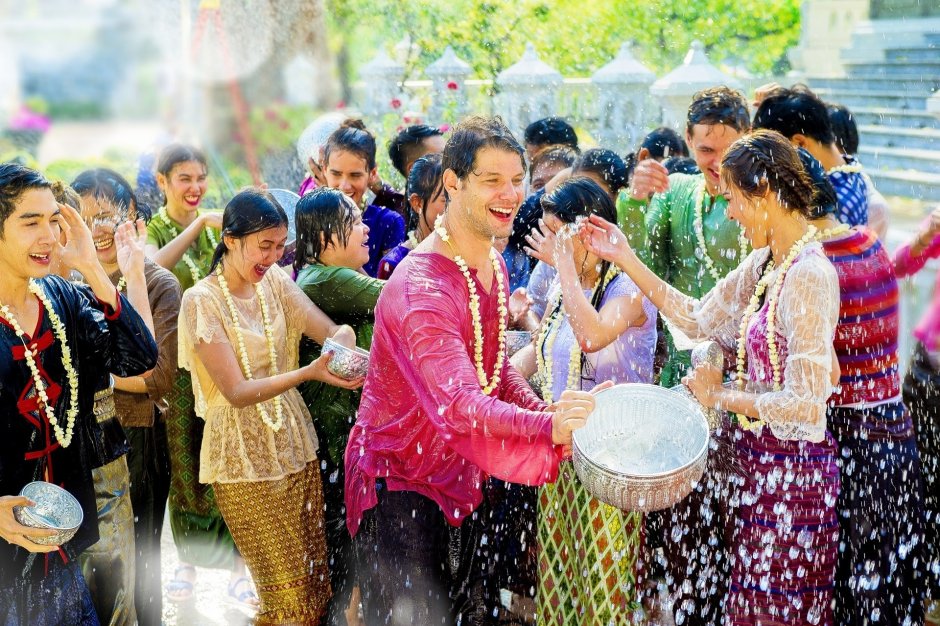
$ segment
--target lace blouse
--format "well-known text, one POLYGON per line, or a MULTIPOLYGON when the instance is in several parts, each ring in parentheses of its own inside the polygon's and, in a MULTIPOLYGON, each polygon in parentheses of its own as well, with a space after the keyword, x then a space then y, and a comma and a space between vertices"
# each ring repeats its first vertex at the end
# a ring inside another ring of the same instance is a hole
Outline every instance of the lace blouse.
MULTIPOLYGON (((212 379, 195 351, 197 342, 230 344, 236 352, 238 344, 225 298, 215 276, 201 280, 183 295, 179 328, 179 366, 192 372, 196 414, 206 421, 200 455, 199 481, 203 483, 247 482, 278 479, 302 470, 307 463, 315 459, 318 444, 309 413, 297 389, 291 389, 281 394, 283 426, 277 433, 265 425, 255 405, 238 409, 230 405, 212 379)), ((261 281, 272 322, 279 371, 284 372, 298 368, 298 349, 307 298, 280 268, 271 268, 261 281)), ((257 295, 242 299, 233 296, 253 377, 261 378, 271 376, 270 360, 257 295)), ((263 403, 269 415, 275 418, 274 398, 263 403)))
MULTIPOLYGON (((839 312, 839 286, 837 274, 817 242, 807 245, 788 271, 780 290, 775 319, 782 374, 782 390, 762 392, 757 401, 758 414, 778 439, 803 439, 815 442, 823 441, 826 428, 826 402, 832 392, 830 375, 835 358, 833 340, 839 312)), ((670 288, 663 315, 695 341, 713 339, 729 350, 736 351, 740 323, 770 253, 769 247, 751 253, 738 268, 732 271, 701 299, 697 300, 670 288)), ((750 387, 756 390, 770 390, 772 381, 766 355, 766 339, 757 337, 749 327, 747 352, 750 387)), ((765 316, 755 313, 749 322, 750 327, 760 323, 765 316)))

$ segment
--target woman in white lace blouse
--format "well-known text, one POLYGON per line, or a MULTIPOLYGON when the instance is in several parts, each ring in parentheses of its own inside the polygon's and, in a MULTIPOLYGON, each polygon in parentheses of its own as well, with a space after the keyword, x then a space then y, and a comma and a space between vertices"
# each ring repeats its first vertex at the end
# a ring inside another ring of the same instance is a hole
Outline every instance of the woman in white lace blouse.
POLYGON ((582 241, 598 256, 612 261, 628 274, 668 320, 695 340, 713 339, 738 356, 731 387, 722 386, 722 371, 705 364, 683 379, 700 403, 729 411, 740 478, 740 504, 728 557, 732 560, 729 593, 724 602, 725 621, 732 624, 751 624, 761 620, 789 624, 832 624, 831 600, 839 534, 835 505, 840 485, 834 440, 826 429, 826 403, 838 374, 832 343, 839 310, 839 283, 834 269, 823 254, 814 229, 806 223, 814 191, 795 151, 781 135, 760 130, 735 142, 722 160, 721 181, 729 198, 728 217, 739 223, 755 250, 700 301, 681 294, 644 266, 615 225, 593 218, 582 230, 582 241))

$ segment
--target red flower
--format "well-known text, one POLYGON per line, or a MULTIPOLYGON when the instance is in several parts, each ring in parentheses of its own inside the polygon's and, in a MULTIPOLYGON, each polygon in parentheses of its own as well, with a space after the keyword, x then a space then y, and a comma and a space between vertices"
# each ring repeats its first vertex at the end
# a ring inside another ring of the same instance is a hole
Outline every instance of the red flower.
POLYGON ((339 109, 345 109, 347 105, 347 103, 343 100, 342 100, 337 103, 336 108, 339 109))
POLYGON ((403 118, 403 122, 407 124, 411 123, 412 119, 410 116, 404 116, 403 118))
POLYGON ((451 81, 447 83, 447 89, 450 90, 455 91, 459 89, 459 85, 455 81, 451 81))
POLYGON ((393 98, 390 103, 391 107, 394 109, 399 109, 402 105, 402 104, 401 100, 397 98, 393 98))

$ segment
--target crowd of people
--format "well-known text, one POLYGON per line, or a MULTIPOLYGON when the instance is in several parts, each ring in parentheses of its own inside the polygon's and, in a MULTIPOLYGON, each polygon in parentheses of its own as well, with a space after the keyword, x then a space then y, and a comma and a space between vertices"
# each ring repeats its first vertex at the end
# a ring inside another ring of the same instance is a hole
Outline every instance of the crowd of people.
POLYGON ((854 157, 859 137, 849 110, 825 103, 806 87, 770 85, 751 101, 720 85, 694 95, 682 133, 658 127, 629 155, 581 144, 573 126, 554 116, 530 124, 521 144, 499 118, 469 116, 447 132, 423 124, 406 127, 388 142, 388 157, 406 184, 397 190, 377 175, 378 140, 361 121, 330 112, 314 121, 296 142, 307 171, 292 218, 266 187, 243 189, 219 213, 200 209, 211 171, 197 146, 170 143, 135 186, 113 170, 88 169, 71 181, 54 181, 16 162, 0 164, 0 402, 6 416, 0 432, 0 624, 162 624, 163 602, 193 602, 199 567, 229 571, 228 599, 255 614, 256 624, 350 625, 407 624, 657 624, 665 611, 673 624, 918 625, 940 590, 940 426, 940 283, 916 334, 915 354, 899 356, 899 277, 913 275, 940 254, 940 208, 930 213, 912 240, 892 254, 884 245, 888 206, 854 157), (597 393, 622 382, 686 387, 702 406, 721 411, 704 475, 688 497, 669 509, 648 514, 619 510, 594 498, 578 479, 571 460, 572 433, 590 420, 597 393), (60 546, 35 543, 54 531, 21 525, 13 511, 32 502, 18 493, 31 481, 48 481, 69 490, 85 514, 76 536, 60 546), (160 540, 167 512, 180 565, 163 587, 160 540), (340 376, 330 362, 354 346, 370 352, 366 373, 340 376), (691 363, 689 349, 707 339, 724 349, 725 367, 691 363), (531 335, 528 345, 510 353, 510 335, 531 335), (911 365, 903 382, 898 364, 909 357, 911 365))

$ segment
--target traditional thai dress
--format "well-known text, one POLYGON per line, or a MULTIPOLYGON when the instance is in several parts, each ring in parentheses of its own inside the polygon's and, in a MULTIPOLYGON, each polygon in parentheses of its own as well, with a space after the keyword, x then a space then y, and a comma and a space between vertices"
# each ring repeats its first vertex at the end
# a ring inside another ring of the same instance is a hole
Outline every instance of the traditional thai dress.
MULTIPOLYGON (((179 368, 173 386, 167 397, 166 426, 171 468, 169 499, 169 520, 180 561, 196 566, 228 569, 233 566, 236 552, 231 536, 216 505, 212 485, 199 484, 199 455, 204 424, 195 414, 190 371, 179 368)), ((186 253, 193 266, 182 259, 172 270, 184 292, 208 273, 214 249, 209 234, 205 228, 186 253)), ((148 224, 148 243, 161 248, 174 239, 184 228, 163 212, 159 212, 148 224)), ((212 231, 215 242, 219 239, 218 231, 212 231)))
MULTIPOLYGON (((925 535, 927 584, 929 595, 934 599, 940 598, 940 275, 939 273, 932 298, 914 331, 917 342, 908 372, 903 385, 903 397, 912 417, 920 454, 925 497, 926 531, 925 535)), ((894 264, 898 277, 912 276, 923 269, 928 260, 940 258, 940 235, 937 235, 919 255, 912 255, 910 242, 899 248, 894 257, 894 264)), ((920 228, 925 229, 928 222, 924 221, 920 228)))
MULTIPOLYGON (((668 191, 653 196, 649 202, 637 201, 623 191, 618 199, 618 223, 641 258, 657 275, 685 295, 699 299, 715 287, 716 279, 706 265, 706 257, 710 260, 718 277, 724 277, 744 259, 739 225, 726 218, 727 201, 721 194, 713 198, 706 193, 704 174, 670 174, 668 191), (701 233, 706 249, 700 245, 697 230, 697 215, 701 215, 701 233)), ((676 611, 683 611, 686 626, 717 623, 720 619, 720 602, 726 590, 729 563, 724 554, 731 533, 732 505, 727 488, 729 468, 725 462, 730 444, 724 427, 717 430, 704 477, 689 496, 668 510, 651 513, 646 517, 650 549, 661 546, 665 554, 665 568, 676 611)), ((665 387, 678 385, 690 366, 690 352, 677 350, 669 328, 662 327, 656 366, 657 383, 665 387)))
MULTIPOLYGON (((180 364, 191 371, 196 414, 205 420, 200 459, 200 482, 213 485, 220 510, 258 589, 261 605, 257 618, 259 624, 296 623, 319 623, 330 596, 323 518, 323 497, 317 465, 317 439, 308 411, 297 388, 279 395, 284 423, 277 432, 264 423, 257 404, 238 409, 228 403, 195 351, 198 343, 229 344, 241 364, 239 344, 229 309, 216 277, 211 275, 183 294, 179 328, 180 364)), ((299 341, 306 319, 307 298, 278 267, 267 271, 259 284, 264 291, 276 350, 278 372, 297 370, 299 341)), ((254 379, 273 375, 258 296, 246 298, 231 296, 254 379)), ((271 419, 276 419, 275 400, 262 403, 271 419)))
MULTIPOLYGON (((74 495, 83 508, 83 522, 76 535, 56 551, 45 554, 30 553, 16 545, 0 542, 0 623, 40 625, 99 623, 77 557, 99 539, 98 515, 92 469, 109 461, 101 425, 94 414, 94 397, 102 371, 124 376, 138 375, 152 368, 158 355, 151 335, 123 295, 116 310, 89 298, 84 290, 59 277, 51 276, 38 280, 65 329, 73 366, 79 374, 78 407, 72 442, 67 448, 60 445, 44 411, 39 410, 35 386, 24 356, 26 348, 7 321, 0 317, 0 348, 7 356, 0 360, 0 408, 7 413, 0 422, 0 494, 15 495, 30 481, 43 480, 60 485, 74 495)), ((62 348, 42 304, 36 329, 24 329, 24 342, 36 351, 37 363, 60 424, 64 429, 70 402, 70 388, 62 358, 62 348)))
POLYGON ((839 446, 842 487, 838 503, 841 537, 836 583, 835 623, 848 626, 862 626, 872 623, 873 615, 888 624, 921 623, 923 619, 923 539, 924 525, 920 459, 911 418, 902 402, 898 366, 898 286, 892 262, 874 231, 860 226, 846 235, 823 242, 824 251, 839 275, 841 307, 834 345, 841 369, 839 389, 829 402, 828 425, 839 446))
MULTIPOLYGON (((347 523, 360 555, 360 583, 367 623, 382 623, 396 605, 413 607, 405 623, 453 623, 459 614, 473 624, 490 591, 481 586, 491 559, 482 490, 487 474, 501 479, 533 485, 555 479, 563 448, 552 444, 552 416, 520 376, 504 359, 497 388, 484 396, 475 366, 474 326, 468 308, 470 287, 454 261, 434 252, 413 251, 401 262, 378 300, 369 369, 356 422, 345 453, 347 523)), ((496 331, 500 318, 496 277, 487 291, 471 271, 477 292, 483 340, 482 365, 488 376, 492 375, 500 346, 496 331)), ((503 296, 508 300, 505 265, 499 264, 504 279, 503 296)))
MULTIPOLYGON (((330 602, 328 623, 337 623, 349 604, 350 594, 355 584, 355 555, 346 522, 346 511, 344 499, 345 475, 343 457, 351 428, 355 421, 360 398, 360 390, 347 390, 317 381, 308 381, 300 386, 301 393, 313 419, 313 425, 322 444, 318 455, 320 459, 320 474, 324 492, 327 551, 333 596, 330 602)), ((298 273, 297 284, 314 303, 337 324, 348 324, 354 329, 358 346, 368 351, 371 344, 376 303, 385 283, 350 268, 309 264, 298 273)), ((322 347, 310 338, 301 339, 300 360, 304 365, 319 357, 322 347)))
MULTIPOLYGON (((731 560, 730 589, 723 606, 724 623, 734 625, 781 624, 833 624, 832 603, 839 536, 836 506, 840 483, 836 441, 826 429, 826 401, 831 393, 830 374, 834 357, 832 345, 839 309, 838 277, 817 242, 808 244, 795 260, 781 283, 775 317, 775 335, 782 389, 773 391, 773 368, 769 357, 767 335, 769 296, 749 320, 746 343, 747 379, 750 390, 760 394, 755 405, 764 426, 754 430, 736 427, 733 444, 740 469, 740 503, 729 553, 731 560)), ((726 348, 736 348, 740 323, 769 257, 769 248, 754 251, 706 296, 697 301, 670 290, 663 313, 692 339, 715 339, 726 348)), ((776 281, 781 268, 774 268, 771 285, 776 281)))
MULTIPOLYGON (((638 576, 643 536, 643 515, 619 510, 592 497, 580 482, 570 461, 562 461, 557 481, 540 487, 538 509, 539 587, 536 595, 539 624, 628 624, 639 618, 638 576)), ((610 281, 600 301, 600 309, 613 298, 641 297, 646 320, 641 326, 629 328, 606 347, 584 356, 583 367, 578 357, 576 389, 589 390, 602 381, 651 383, 656 340, 656 309, 626 275, 619 274, 610 281)), ((569 374, 571 355, 581 355, 574 332, 562 305, 560 284, 556 278, 550 293, 552 304, 536 347, 543 355, 539 372, 554 401, 571 385, 569 374)), ((590 299, 593 290, 585 290, 585 296, 590 299)))

